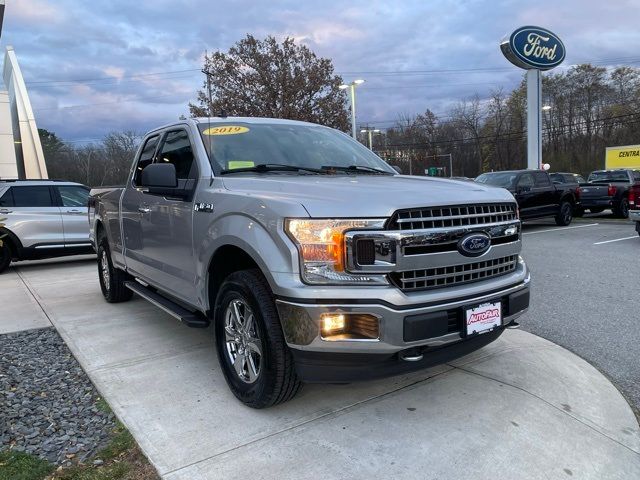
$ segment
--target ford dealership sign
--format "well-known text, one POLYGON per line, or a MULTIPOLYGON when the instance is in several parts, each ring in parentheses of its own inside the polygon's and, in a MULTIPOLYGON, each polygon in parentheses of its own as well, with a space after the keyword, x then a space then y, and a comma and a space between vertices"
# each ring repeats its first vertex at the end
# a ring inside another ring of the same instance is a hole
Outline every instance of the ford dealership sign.
POLYGON ((503 53, 508 60, 520 68, 546 70, 556 67, 565 59, 565 47, 561 40, 553 33, 543 28, 532 26, 525 26, 517 29, 510 35, 509 39, 502 42, 500 46, 503 53))

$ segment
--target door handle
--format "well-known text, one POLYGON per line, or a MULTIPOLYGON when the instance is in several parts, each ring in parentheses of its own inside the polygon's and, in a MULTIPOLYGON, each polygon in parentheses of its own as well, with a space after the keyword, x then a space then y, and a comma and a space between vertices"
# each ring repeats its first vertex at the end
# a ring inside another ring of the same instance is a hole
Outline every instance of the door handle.
POLYGON ((0 214, 7 214, 12 213, 12 210, 6 209, 0 209, 0 214))
POLYGON ((74 209, 70 210, 67 212, 74 214, 84 214, 84 212, 80 210, 74 209))
POLYGON ((150 208, 145 206, 142 206, 138 208, 138 211, 143 214, 149 213, 150 212, 150 208))

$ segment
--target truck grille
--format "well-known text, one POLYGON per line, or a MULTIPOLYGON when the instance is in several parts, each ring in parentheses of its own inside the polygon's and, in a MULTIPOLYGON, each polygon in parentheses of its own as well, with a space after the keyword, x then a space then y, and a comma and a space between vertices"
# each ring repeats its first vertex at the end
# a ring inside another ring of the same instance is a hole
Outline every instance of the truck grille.
POLYGON ((478 281, 509 273, 516 269, 518 258, 517 254, 504 257, 471 263, 425 269, 396 272, 389 275, 395 285, 404 291, 409 291, 442 288, 478 281))
POLYGON ((456 206, 421 208, 397 211, 388 224, 388 230, 410 230, 455 227, 461 227, 495 223, 513 221, 517 220, 516 203, 507 203, 503 204, 465 205, 456 206))

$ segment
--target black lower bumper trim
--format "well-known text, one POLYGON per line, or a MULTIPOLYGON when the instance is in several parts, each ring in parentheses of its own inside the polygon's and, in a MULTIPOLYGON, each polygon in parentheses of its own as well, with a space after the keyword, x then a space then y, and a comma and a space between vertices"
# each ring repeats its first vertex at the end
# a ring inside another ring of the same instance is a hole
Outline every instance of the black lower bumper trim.
MULTIPOLYGON (((491 332, 470 337, 452 344, 438 347, 420 347, 418 352, 424 356, 420 361, 406 361, 401 359, 399 353, 391 354, 361 354, 314 352, 291 348, 299 378, 303 381, 309 383, 345 383, 383 378, 419 370, 436 365, 446 363, 483 347, 497 339, 502 334, 504 327, 491 332)), ((418 350, 413 347, 412 351, 418 350)))

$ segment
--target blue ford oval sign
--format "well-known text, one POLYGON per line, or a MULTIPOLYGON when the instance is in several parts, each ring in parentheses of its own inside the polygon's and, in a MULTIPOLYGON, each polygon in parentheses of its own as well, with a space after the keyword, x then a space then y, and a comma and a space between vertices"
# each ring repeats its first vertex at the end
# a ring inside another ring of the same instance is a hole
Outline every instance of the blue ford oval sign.
POLYGON ((479 256, 487 252, 491 245, 491 239, 489 235, 481 232, 475 232, 466 235, 460 239, 457 246, 459 252, 463 255, 471 257, 479 256))
POLYGON ((508 60, 518 67, 526 69, 532 69, 547 70, 558 66, 565 59, 565 47, 561 40, 553 33, 543 28, 532 26, 525 26, 517 29, 510 35, 509 39, 502 42, 500 46, 503 53, 508 60))

